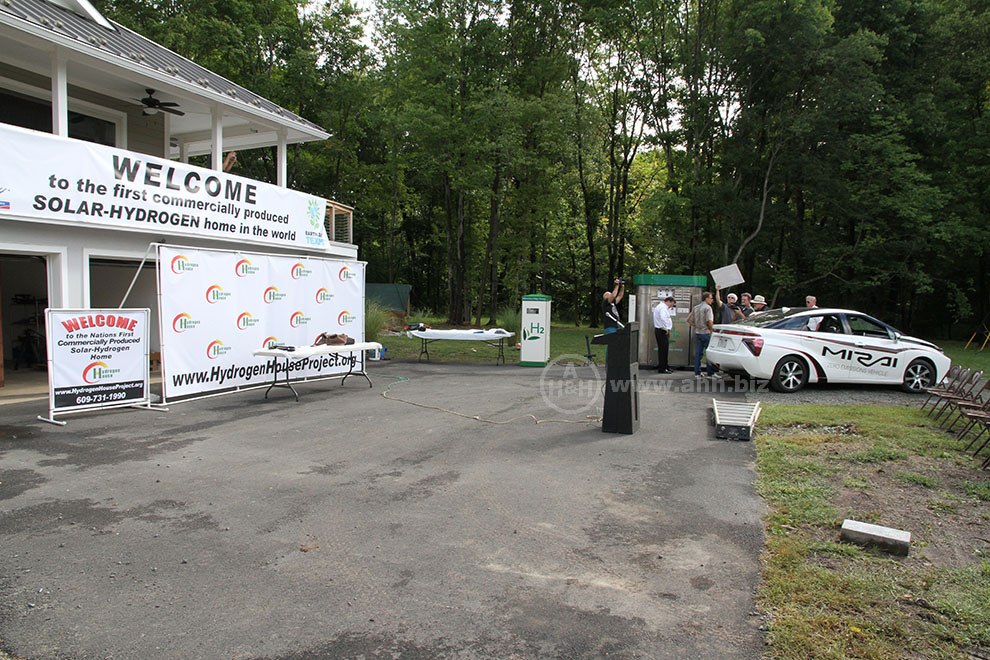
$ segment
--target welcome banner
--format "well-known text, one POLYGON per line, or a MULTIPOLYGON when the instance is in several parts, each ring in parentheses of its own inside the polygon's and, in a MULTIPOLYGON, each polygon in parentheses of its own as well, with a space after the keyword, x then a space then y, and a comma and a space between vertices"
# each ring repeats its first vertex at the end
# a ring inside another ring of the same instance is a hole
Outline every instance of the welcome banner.
MULTIPOLYGON (((345 333, 360 343, 364 335, 365 270, 362 262, 210 250, 169 246, 158 246, 159 307, 163 361, 163 391, 165 398, 190 396, 272 381, 270 360, 253 356, 253 352, 277 344, 311 345, 320 332, 345 333)), ((292 363, 292 378, 327 376, 347 372, 352 355, 332 355, 292 363)))
POLYGON ((149 402, 148 373, 149 369, 148 348, 150 311, 146 309, 47 309, 46 316, 49 368, 50 410, 53 417, 55 412, 141 404, 149 402))
POLYGON ((322 251, 330 250, 325 229, 326 200, 288 189, 222 172, 128 151, 0 124, 0 143, 5 147, 0 163, 0 221, 15 216, 75 225, 94 225, 114 229, 232 240, 239 242, 322 251))

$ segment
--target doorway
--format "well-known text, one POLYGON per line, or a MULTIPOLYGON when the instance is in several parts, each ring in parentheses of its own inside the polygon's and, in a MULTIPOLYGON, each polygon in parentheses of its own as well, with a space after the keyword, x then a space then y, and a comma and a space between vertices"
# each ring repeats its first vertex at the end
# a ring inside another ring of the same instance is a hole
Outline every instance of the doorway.
POLYGON ((39 376, 47 370, 47 355, 45 317, 44 312, 48 305, 48 270, 46 257, 41 256, 0 254, 0 388, 42 380, 39 376))

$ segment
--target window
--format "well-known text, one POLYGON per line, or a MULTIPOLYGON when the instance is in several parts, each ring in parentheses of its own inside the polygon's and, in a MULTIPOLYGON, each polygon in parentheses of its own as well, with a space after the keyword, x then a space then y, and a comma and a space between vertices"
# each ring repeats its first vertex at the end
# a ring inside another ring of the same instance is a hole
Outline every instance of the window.
MULTIPOLYGON (((29 93, 22 93, 3 88, 0 92, 0 123, 8 124, 47 133, 52 133, 51 104, 49 100, 29 93)), ((95 109, 90 111, 89 104, 72 101, 73 110, 68 111, 69 137, 109 146, 117 146, 117 123, 109 118, 94 116, 94 114, 104 114, 95 109)), ((38 89, 39 95, 45 91, 38 89)))
POLYGON ((792 330, 808 330, 808 317, 804 316, 792 316, 776 323, 771 326, 773 329, 792 330))
POLYGON ((819 324, 817 331, 822 332, 840 334, 844 334, 845 332, 840 318, 836 315, 825 315, 819 324))
POLYGON ((887 327, 874 320, 865 317, 851 315, 847 317, 851 333, 856 336, 889 338, 890 334, 887 327))

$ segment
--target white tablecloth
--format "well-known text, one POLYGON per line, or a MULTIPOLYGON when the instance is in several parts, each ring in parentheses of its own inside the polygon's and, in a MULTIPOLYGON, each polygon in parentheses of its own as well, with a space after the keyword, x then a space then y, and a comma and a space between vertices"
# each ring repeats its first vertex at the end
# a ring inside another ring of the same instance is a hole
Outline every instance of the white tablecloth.
POLYGON ((437 339, 464 340, 493 341, 513 337, 514 333, 498 328, 494 329, 434 329, 407 331, 408 336, 422 339, 433 340, 437 339))

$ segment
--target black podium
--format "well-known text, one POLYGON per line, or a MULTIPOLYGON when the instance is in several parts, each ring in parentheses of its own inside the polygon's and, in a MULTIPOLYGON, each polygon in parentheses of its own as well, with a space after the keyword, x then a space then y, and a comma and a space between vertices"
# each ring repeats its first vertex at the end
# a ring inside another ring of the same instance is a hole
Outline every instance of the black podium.
POLYGON ((606 381, 604 400, 602 428, 603 432, 632 434, 639 428, 638 371, 638 323, 633 322, 614 333, 596 335, 591 343, 606 345, 606 381))

